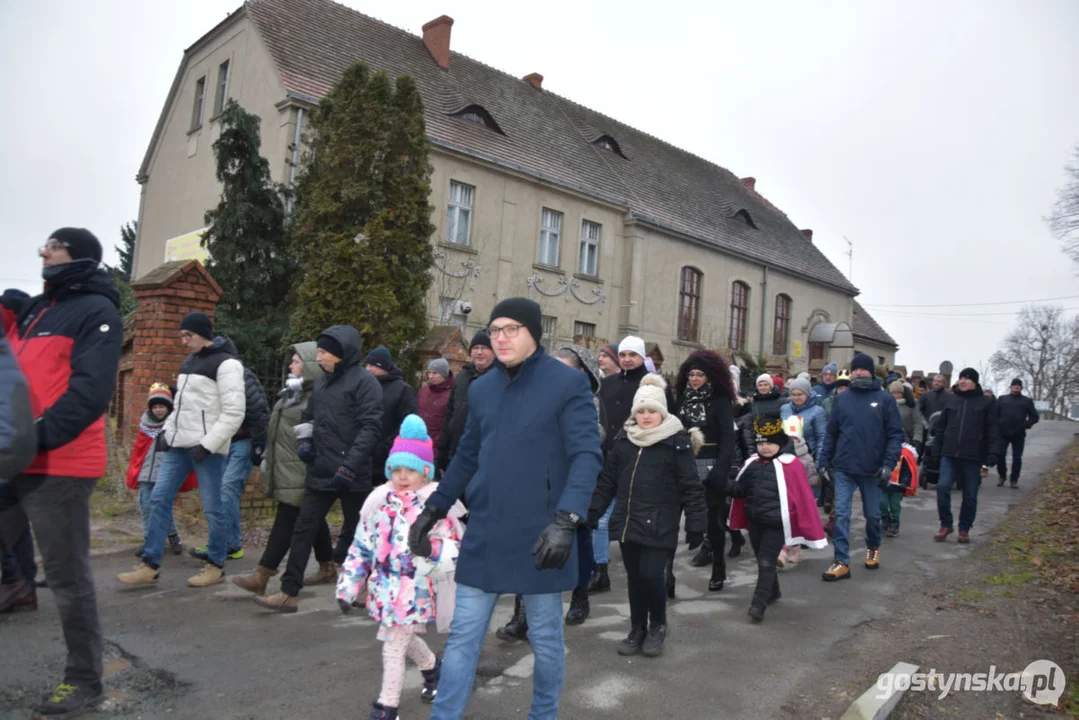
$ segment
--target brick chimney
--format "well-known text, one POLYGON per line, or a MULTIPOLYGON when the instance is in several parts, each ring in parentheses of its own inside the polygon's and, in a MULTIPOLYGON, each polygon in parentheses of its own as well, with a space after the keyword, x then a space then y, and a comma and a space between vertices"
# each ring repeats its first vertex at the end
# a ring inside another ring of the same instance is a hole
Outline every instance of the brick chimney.
POLYGON ((813 230, 809 229, 802 229, 801 232, 806 239, 811 243, 813 239, 813 230))
POLYGON ((755 189, 756 178, 752 177, 746 177, 739 180, 748 190, 754 191, 755 189))
POLYGON ((423 43, 439 67, 443 69, 448 69, 450 54, 450 45, 451 29, 454 21, 451 17, 443 15, 423 25, 423 43))
POLYGON ((537 90, 542 89, 543 75, 536 73, 532 73, 524 76, 523 80, 529 84, 537 90))

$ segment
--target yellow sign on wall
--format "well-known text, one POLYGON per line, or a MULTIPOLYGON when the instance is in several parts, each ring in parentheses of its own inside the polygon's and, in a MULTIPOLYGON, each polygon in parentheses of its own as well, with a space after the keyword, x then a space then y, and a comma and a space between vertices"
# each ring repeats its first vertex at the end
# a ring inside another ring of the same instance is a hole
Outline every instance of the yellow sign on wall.
POLYGON ((205 263, 209 256, 208 251, 200 245, 203 233, 209 228, 206 227, 166 240, 164 262, 195 259, 205 263))
POLYGON ((792 351, 793 357, 800 358, 803 354, 803 343, 800 341, 793 341, 792 346, 792 351))

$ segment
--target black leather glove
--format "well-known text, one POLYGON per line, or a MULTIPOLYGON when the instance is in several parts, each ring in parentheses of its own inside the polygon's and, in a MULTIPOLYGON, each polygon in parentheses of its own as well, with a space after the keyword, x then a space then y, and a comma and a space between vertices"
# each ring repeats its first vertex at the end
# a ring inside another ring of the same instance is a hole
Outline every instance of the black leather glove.
POLYGON ((536 569, 554 569, 563 567, 568 560, 573 549, 573 543, 580 521, 579 516, 563 510, 557 510, 550 524, 542 531, 534 545, 531 552, 536 557, 535 564, 536 569))
POLYGON ((429 534, 436 523, 446 517, 447 512, 428 504, 417 518, 410 529, 408 542, 410 551, 417 557, 429 557, 433 553, 429 534))
POLYGON ((876 477, 878 485, 882 490, 887 488, 890 483, 892 471, 889 467, 881 467, 877 472, 876 477))
POLYGON ((352 488, 352 484, 356 477, 354 473, 346 467, 342 465, 337 470, 332 479, 332 483, 335 489, 339 492, 347 492, 352 488))
POLYGON ((342 599, 338 599, 338 605, 343 615, 348 615, 352 608, 352 604, 346 600, 342 599))
POLYGON ((297 455, 300 460, 306 464, 313 464, 316 458, 314 446, 313 442, 310 440, 303 440, 298 443, 297 455))
POLYGON ((703 544, 704 540, 704 533, 697 531, 687 531, 686 536, 687 536, 688 548, 690 550, 695 550, 703 544))
POLYGON ((192 461, 196 464, 200 463, 206 459, 211 454, 207 449, 200 445, 190 449, 190 454, 192 461))
POLYGON ((251 464, 256 467, 259 467, 262 463, 264 455, 264 449, 260 446, 253 446, 251 454, 251 464))
POLYGON ((155 440, 155 452, 167 452, 169 448, 164 432, 159 433, 155 440))

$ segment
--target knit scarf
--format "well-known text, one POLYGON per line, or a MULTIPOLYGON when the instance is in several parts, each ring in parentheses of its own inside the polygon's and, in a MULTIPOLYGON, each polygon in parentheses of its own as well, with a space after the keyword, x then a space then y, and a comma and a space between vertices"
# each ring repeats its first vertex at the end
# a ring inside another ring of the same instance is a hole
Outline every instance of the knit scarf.
POLYGON ((655 427, 648 429, 641 428, 634 419, 628 420, 624 426, 629 440, 638 447, 648 447, 667 439, 684 430, 682 423, 674 414, 668 414, 661 424, 655 427))
POLYGON ((151 439, 155 439, 164 430, 165 420, 157 421, 150 412, 145 412, 140 422, 140 431, 151 439))
POLYGON ((290 407, 299 403, 303 395, 303 378, 290 375, 286 381, 285 387, 279 392, 279 397, 284 400, 284 407, 290 407))
POLYGON ((707 404, 713 393, 713 389, 710 383, 705 383, 698 391, 687 385, 683 392, 683 401, 681 411, 682 418, 688 426, 700 426, 704 424, 707 414, 707 404))

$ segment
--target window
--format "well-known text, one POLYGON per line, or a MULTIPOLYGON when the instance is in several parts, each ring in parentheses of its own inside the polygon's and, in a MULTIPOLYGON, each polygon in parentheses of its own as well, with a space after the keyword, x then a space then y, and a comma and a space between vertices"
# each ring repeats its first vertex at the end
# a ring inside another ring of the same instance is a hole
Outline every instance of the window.
POLYGON ((557 318, 553 316, 542 315, 542 335, 543 333, 542 343, 545 347, 556 341, 557 327, 557 318))
POLYGON ((601 224, 585 220, 582 224, 578 269, 579 273, 591 276, 598 276, 598 250, 601 232, 601 224))
POLYGON ((195 88, 195 96, 192 114, 191 131, 198 129, 201 125, 201 120, 203 109, 206 81, 206 77, 204 76, 197 80, 195 88))
POLYGON ((700 289, 702 274, 699 270, 688 266, 682 268, 681 273, 679 297, 678 339, 689 342, 697 342, 698 336, 700 297, 700 289))
POLYGON ((603 135, 594 141, 594 145, 602 149, 616 154, 624 158, 625 157, 618 143, 609 135, 603 135))
POLYGON ((452 116, 464 121, 486 128, 493 130, 501 134, 505 134, 498 125, 490 114, 483 107, 473 104, 454 114, 452 116))
POLYGON ((464 328, 467 320, 467 315, 461 309, 462 303, 460 300, 450 297, 442 297, 439 302, 438 319, 438 325, 453 325, 464 328))
POLYGON ((591 338, 595 338, 595 324, 577 321, 574 325, 574 337, 591 338))
POLYGON ((742 221, 747 225, 756 229, 757 227, 755 223, 749 213, 744 209, 740 209, 735 213, 734 217, 742 221))
POLYGON ((538 263, 555 267, 559 267, 559 254, 560 236, 563 216, 561 212, 543 208, 542 212, 539 245, 539 254, 538 263))
POLYGON ((730 327, 728 344, 731 350, 745 349, 747 344, 749 293, 749 286, 743 282, 738 281, 732 285, 732 290, 730 308, 730 327))
POLYGON ((776 306, 773 333, 773 355, 786 355, 788 346, 790 329, 791 308, 792 302, 790 297, 784 294, 776 296, 776 306))
POLYGON ((447 211, 446 242, 455 244, 470 245, 470 230, 474 191, 473 186, 451 181, 447 211))
POLYGON ((809 357, 810 361, 817 360, 824 360, 825 355, 824 348, 824 343, 812 342, 809 345, 809 357))
POLYGON ((879 364, 877 365, 882 367, 886 365, 885 357, 883 356, 877 356, 878 363, 879 364))
POLYGON ((216 93, 213 114, 215 117, 223 111, 227 97, 228 74, 229 68, 229 61, 225 61, 219 66, 216 93))

